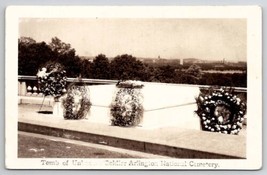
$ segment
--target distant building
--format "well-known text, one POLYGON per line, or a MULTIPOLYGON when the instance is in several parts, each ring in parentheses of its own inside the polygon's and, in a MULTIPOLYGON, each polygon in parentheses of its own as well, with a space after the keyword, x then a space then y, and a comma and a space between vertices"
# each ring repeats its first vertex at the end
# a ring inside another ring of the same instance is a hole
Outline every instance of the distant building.
POLYGON ((223 65, 215 65, 214 68, 222 68, 226 66, 223 65))
POLYGON ((183 60, 183 64, 192 64, 199 63, 203 63, 203 60, 198 59, 194 58, 184 58, 183 60))
POLYGON ((180 58, 180 65, 183 65, 183 60, 184 59, 180 58))

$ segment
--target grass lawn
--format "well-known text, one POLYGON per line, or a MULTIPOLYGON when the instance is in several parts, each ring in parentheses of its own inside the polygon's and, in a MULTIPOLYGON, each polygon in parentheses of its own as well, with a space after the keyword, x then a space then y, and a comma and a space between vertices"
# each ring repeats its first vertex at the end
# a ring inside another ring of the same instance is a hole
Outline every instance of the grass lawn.
POLYGON ((34 137, 26 135, 19 134, 18 137, 18 157, 21 158, 140 158, 138 157, 134 157, 126 153, 120 153, 103 149, 92 148, 92 147, 75 144, 59 141, 41 138, 34 137))

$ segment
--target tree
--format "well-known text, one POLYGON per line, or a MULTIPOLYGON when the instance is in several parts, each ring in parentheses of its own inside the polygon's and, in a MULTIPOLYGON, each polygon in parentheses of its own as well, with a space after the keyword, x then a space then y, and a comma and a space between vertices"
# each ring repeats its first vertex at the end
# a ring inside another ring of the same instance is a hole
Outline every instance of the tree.
POLYGON ((52 58, 54 54, 48 45, 44 42, 36 43, 36 41, 31 38, 27 37, 20 37, 18 41, 18 71, 19 75, 36 75, 37 72, 39 67, 52 58))
POLYGON ((192 84, 198 84, 200 81, 202 77, 202 72, 201 67, 195 64, 191 65, 184 73, 184 75, 182 75, 182 81, 183 83, 192 84))
POLYGON ((98 57, 97 55, 93 61, 92 70, 93 78, 100 79, 109 79, 110 77, 110 64, 108 58, 103 54, 99 54, 98 57))
POLYGON ((36 41, 33 39, 29 37, 20 37, 18 40, 18 42, 20 45, 27 46, 32 44, 36 44, 36 41))
POLYGON ((75 53, 75 49, 71 48, 71 45, 67 43, 62 42, 59 38, 55 37, 51 39, 51 43, 49 43, 49 45, 53 52, 54 52, 60 55, 72 54, 74 57, 75 53))
POLYGON ((92 71, 93 73, 92 69, 93 65, 90 61, 86 59, 82 59, 81 62, 80 67, 81 71, 80 74, 81 72, 81 77, 86 78, 93 78, 93 74, 92 71))
POLYGON ((138 60, 134 57, 130 55, 124 54, 125 55, 120 55, 115 57, 110 63, 112 76, 113 79, 125 80, 129 79, 136 80, 143 80, 144 78, 145 68, 142 62, 138 60))
POLYGON ((75 49, 70 46, 72 45, 62 42, 59 38, 55 37, 53 38, 52 39, 50 44, 49 42, 49 46, 54 53, 55 57, 54 55, 53 60, 60 63, 66 68, 67 76, 70 77, 77 77, 80 75, 81 69, 81 59, 77 56, 75 54, 75 49))
POLYGON ((175 71, 174 67, 173 67, 169 65, 165 66, 163 66, 159 67, 159 73, 158 78, 160 81, 161 82, 169 83, 173 83, 175 76, 175 71))
POLYGON ((68 77, 78 77, 81 72, 82 61, 79 57, 75 55, 75 49, 71 48, 71 45, 63 42, 55 36, 49 45, 44 42, 37 43, 35 40, 29 37, 22 37, 18 39, 18 52, 19 50, 18 59, 18 71, 20 75, 35 75, 40 67, 46 64, 46 62, 52 61, 53 62, 57 62, 61 64, 65 67, 68 77))
POLYGON ((155 68, 152 66, 150 66, 146 64, 144 64, 144 72, 142 76, 142 81, 148 81, 149 82, 154 81, 154 77, 155 79, 154 74, 155 68))

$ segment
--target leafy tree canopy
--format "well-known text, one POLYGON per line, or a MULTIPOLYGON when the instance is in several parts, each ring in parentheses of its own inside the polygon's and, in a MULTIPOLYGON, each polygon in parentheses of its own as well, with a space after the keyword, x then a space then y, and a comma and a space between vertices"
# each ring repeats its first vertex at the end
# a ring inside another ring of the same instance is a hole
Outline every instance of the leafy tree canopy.
POLYGON ((92 68, 93 78, 100 79, 109 79, 110 77, 110 64, 108 58, 103 54, 99 54, 98 57, 97 55, 93 61, 93 62, 92 68))
POLYGON ((132 55, 124 54, 125 55, 120 55, 115 57, 111 62, 111 70, 112 76, 114 79, 125 80, 129 79, 136 80, 140 80, 144 79, 142 78, 145 71, 145 68, 142 62, 138 60, 134 57, 132 55))
POLYGON ((49 45, 53 52, 55 52, 59 54, 60 55, 70 54, 74 54, 75 56, 75 49, 71 48, 71 45, 67 43, 62 42, 59 38, 55 37, 54 37, 49 44, 49 45))

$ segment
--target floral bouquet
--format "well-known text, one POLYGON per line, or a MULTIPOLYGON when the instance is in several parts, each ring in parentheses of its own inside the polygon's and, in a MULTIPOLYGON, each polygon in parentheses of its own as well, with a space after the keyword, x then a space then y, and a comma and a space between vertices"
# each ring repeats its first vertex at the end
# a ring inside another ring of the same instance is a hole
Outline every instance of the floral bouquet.
POLYGON ((63 111, 63 115, 65 119, 71 119, 73 120, 78 119, 82 119, 86 118, 86 116, 90 109, 91 105, 88 89, 84 86, 79 84, 73 83, 68 88, 68 90, 66 98, 63 99, 63 107, 64 107, 63 111))
POLYGON ((66 82, 67 78, 66 76, 66 72, 63 68, 61 64, 52 62, 48 63, 38 71, 37 75, 39 87, 40 87, 40 91, 46 96, 50 95, 57 99, 66 92, 66 82))
POLYGON ((116 86, 120 88, 119 89, 117 93, 114 101, 111 105, 111 119, 112 125, 119 126, 137 126, 142 120, 144 108, 143 110, 143 96, 140 89, 144 86, 141 82, 133 81, 124 81, 126 82, 121 82, 116 86))
POLYGON ((196 99, 196 101, 198 108, 196 112, 201 120, 201 125, 203 130, 207 131, 224 133, 225 134, 238 134, 242 128, 242 124, 244 120, 244 116, 246 113, 246 103, 234 94, 233 96, 234 89, 227 90, 222 88, 218 90, 211 89, 207 94, 201 93, 196 99))
POLYGON ((119 88, 142 88, 144 86, 142 82, 140 81, 132 80, 128 80, 126 81, 122 81, 118 82, 116 86, 119 88))

